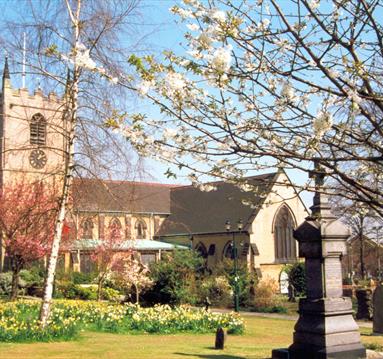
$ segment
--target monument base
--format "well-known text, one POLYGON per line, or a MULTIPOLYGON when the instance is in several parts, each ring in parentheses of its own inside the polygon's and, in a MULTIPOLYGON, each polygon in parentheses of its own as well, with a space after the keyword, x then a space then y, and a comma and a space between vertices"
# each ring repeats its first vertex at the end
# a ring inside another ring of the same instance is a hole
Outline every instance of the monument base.
POLYGON ((289 359, 289 353, 288 349, 276 349, 272 350, 272 359, 289 359))
POLYGON ((361 345, 356 345, 352 347, 348 346, 344 346, 321 348, 308 347, 304 348, 299 348, 279 349, 274 349, 272 352, 272 359, 366 359, 366 352, 365 348, 361 345))
POLYGON ((299 312, 300 316, 295 326, 294 338, 293 343, 288 349, 278 349, 272 351, 272 359, 359 359, 366 358, 366 351, 360 340, 359 328, 352 316, 352 307, 350 298, 322 298, 320 299, 301 299, 299 305, 299 312))

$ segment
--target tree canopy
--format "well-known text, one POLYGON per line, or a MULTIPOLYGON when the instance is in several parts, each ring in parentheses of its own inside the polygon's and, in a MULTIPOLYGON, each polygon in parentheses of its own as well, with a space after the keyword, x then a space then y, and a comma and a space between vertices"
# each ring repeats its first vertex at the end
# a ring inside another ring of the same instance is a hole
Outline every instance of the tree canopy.
MULTIPOLYGON (((382 123, 383 104, 382 89, 382 56, 383 52, 382 3, 378 0, 292 0, 280 2, 275 0, 241 1, 220 0, 205 2, 194 0, 184 0, 182 4, 173 6, 171 10, 180 22, 185 24, 185 53, 167 51, 162 59, 132 56, 128 62, 138 70, 140 79, 136 81, 135 90, 158 107, 162 115, 139 111, 129 114, 128 125, 122 126, 116 118, 115 125, 121 127, 128 140, 144 155, 153 155, 188 172, 192 182, 202 187, 203 176, 217 177, 240 183, 245 190, 253 190, 242 178, 251 171, 263 171, 276 166, 288 169, 311 170, 315 160, 347 197, 367 203, 381 214, 383 210, 382 189, 383 140, 382 123)), ((170 169, 169 176, 175 175, 170 169)))

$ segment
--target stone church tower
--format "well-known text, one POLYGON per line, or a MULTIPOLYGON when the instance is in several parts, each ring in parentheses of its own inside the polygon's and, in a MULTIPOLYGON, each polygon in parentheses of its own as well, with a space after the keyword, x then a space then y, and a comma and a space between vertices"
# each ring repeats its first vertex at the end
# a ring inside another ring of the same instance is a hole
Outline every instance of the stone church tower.
MULTIPOLYGON (((56 188, 62 183, 64 164, 64 152, 66 148, 65 137, 65 123, 63 113, 64 105, 62 99, 51 93, 47 96, 43 95, 41 89, 37 89, 31 96, 27 88, 16 89, 12 87, 7 58, 5 60, 2 81, 2 90, 0 96, 0 189, 7 185, 21 180, 34 181, 43 181, 56 188)), ((2 245, 2 239, 0 233, 0 272, 4 264, 4 249, 2 245)))
POLYGON ((2 91, 0 98, 0 187, 22 177, 29 180, 43 180, 57 185, 62 177, 64 162, 65 138, 65 123, 63 113, 64 104, 61 98, 57 97, 55 93, 51 93, 46 97, 39 88, 31 96, 26 88, 13 89, 7 59, 5 59, 2 81, 2 91))

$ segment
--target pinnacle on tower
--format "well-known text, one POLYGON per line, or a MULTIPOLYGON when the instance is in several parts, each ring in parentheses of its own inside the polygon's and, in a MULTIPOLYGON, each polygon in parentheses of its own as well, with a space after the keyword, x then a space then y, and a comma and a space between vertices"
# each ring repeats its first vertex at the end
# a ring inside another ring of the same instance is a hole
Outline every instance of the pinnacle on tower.
POLYGON ((10 79, 10 76, 8 62, 8 56, 5 56, 5 61, 3 73, 3 80, 6 79, 10 79))
POLYGON ((11 88, 10 74, 9 69, 8 62, 8 58, 9 57, 5 56, 5 60, 3 72, 2 83, 2 89, 6 88, 11 88))

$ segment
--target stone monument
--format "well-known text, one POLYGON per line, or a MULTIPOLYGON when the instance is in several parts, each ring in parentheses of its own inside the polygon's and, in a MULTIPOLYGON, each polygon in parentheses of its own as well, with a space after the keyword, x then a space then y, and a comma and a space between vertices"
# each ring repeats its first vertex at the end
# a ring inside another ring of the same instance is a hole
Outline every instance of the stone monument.
POLYGON ((374 334, 383 334, 383 286, 380 284, 375 290, 373 296, 373 330, 374 334))
POLYGON ((324 174, 316 165, 315 170, 315 181, 316 191, 311 209, 312 213, 294 232, 294 237, 299 241, 299 256, 305 258, 305 268, 307 283, 307 297, 299 301, 299 318, 296 324, 292 345, 287 349, 277 349, 272 352, 272 359, 354 359, 366 357, 366 351, 361 343, 357 325, 353 318, 351 299, 342 296, 342 281, 341 258, 346 252, 346 240, 349 235, 348 229, 331 213, 329 203, 323 192, 324 174))

